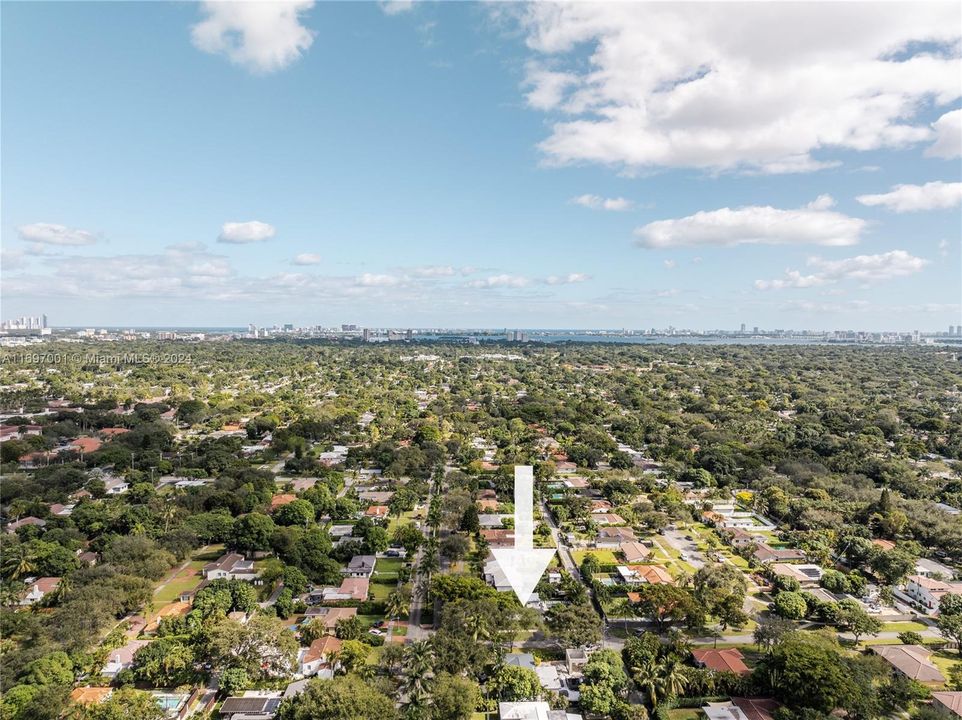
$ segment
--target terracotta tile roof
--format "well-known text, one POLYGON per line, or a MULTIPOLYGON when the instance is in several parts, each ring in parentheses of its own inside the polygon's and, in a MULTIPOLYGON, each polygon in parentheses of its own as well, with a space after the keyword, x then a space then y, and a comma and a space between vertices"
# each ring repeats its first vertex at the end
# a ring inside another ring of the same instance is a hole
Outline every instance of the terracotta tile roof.
POLYGON ((100 439, 91 437, 81 437, 74 440, 69 444, 81 453, 89 453, 94 452, 102 446, 102 442, 100 439))
POLYGON ((271 508, 274 509, 292 502, 297 499, 297 496, 293 494, 277 494, 272 497, 271 502, 271 508))
POLYGON ((342 641, 332 636, 324 636, 313 641, 303 656, 302 661, 304 663, 312 662, 331 655, 339 651, 342 646, 342 641))
POLYGON ((717 649, 707 648, 709 649, 694 649, 691 654, 697 663, 717 672, 732 672, 739 675, 747 674, 750 670, 743 661, 743 655, 737 648, 717 649))
POLYGON ((88 704, 95 704, 103 702, 112 695, 113 689, 109 687, 83 687, 75 688, 70 694, 70 700, 75 703, 87 705, 88 704))
POLYGON ((388 516, 389 512, 389 507, 384 505, 372 505, 365 510, 365 515, 369 517, 384 517, 388 516))

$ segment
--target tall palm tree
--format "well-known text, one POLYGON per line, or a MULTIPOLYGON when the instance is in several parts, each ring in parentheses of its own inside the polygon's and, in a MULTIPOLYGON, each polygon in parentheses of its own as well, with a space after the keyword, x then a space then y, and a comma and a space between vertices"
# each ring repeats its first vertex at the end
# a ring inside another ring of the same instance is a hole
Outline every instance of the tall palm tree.
POLYGON ((421 706, 429 699, 434 657, 433 648, 429 640, 421 640, 411 643, 405 650, 404 662, 406 669, 403 684, 404 689, 408 695, 410 702, 421 706))
POLYGON ((659 666, 653 658, 645 658, 643 662, 639 665, 631 668, 631 673, 640 690, 646 695, 652 708, 656 707, 661 696, 660 691, 661 691, 659 666))
POLYGON ((669 658, 659 666, 658 671, 660 676, 659 683, 663 698, 668 699, 680 696, 684 691, 687 686, 689 681, 685 666, 676 658, 669 658))
POLYGON ((4 570, 11 578, 16 579, 28 576, 36 570, 35 560, 31 551, 24 544, 18 544, 9 551, 4 566, 4 570))
POLYGON ((388 616, 396 619, 408 615, 410 608, 410 603, 408 595, 402 590, 399 589, 392 592, 387 599, 385 609, 388 616))

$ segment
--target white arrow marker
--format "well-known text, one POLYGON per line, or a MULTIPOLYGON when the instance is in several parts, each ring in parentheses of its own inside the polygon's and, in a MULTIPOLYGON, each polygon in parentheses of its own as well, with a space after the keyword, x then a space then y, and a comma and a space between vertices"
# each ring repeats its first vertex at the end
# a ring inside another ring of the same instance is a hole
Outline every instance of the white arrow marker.
POLYGON ((533 466, 515 466, 514 500, 515 504, 514 523, 514 548, 492 549, 493 555, 522 604, 526 604, 555 553, 554 549, 533 549, 534 518, 533 513, 533 466))

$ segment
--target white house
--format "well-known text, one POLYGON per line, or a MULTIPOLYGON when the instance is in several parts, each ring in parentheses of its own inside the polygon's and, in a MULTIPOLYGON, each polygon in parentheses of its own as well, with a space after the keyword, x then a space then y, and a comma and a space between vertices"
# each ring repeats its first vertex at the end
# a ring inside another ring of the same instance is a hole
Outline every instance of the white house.
POLYGON ((204 566, 202 570, 203 575, 207 580, 230 579, 252 581, 256 579, 258 574, 254 567, 254 562, 246 559, 238 553, 227 553, 217 560, 204 566))
POLYGON ((134 656, 139 649, 147 645, 149 641, 143 640, 130 640, 126 645, 111 652, 106 663, 101 672, 103 676, 112 679, 123 670, 132 667, 134 656))

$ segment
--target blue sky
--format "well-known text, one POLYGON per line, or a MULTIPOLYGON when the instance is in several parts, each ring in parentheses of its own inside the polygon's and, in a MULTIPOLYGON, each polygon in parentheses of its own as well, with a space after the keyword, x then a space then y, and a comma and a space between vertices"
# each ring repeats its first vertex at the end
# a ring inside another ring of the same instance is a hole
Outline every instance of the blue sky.
POLYGON ((126 325, 361 324, 373 326, 684 327, 934 329, 962 323, 960 40, 962 21, 957 5, 740 6, 711 10, 670 4, 482 5, 467 3, 238 3, 34 3, 2 5, 2 317, 45 312, 54 325, 126 325))

